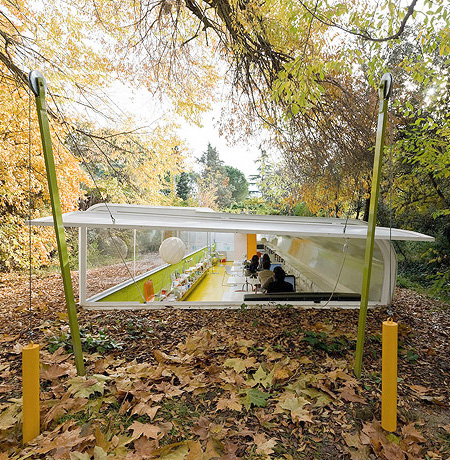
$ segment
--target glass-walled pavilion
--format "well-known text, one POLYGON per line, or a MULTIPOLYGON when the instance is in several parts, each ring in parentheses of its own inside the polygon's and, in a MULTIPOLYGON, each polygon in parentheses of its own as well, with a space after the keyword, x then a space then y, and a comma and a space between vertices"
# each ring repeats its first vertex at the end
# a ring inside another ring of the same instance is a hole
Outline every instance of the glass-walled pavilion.
MULTIPOLYGON (((359 294, 361 289, 367 226, 363 221, 348 219, 253 215, 218 213, 206 208, 165 207, 110 204, 98 204, 86 210, 63 214, 63 226, 79 228, 79 304, 87 308, 226 308, 240 307, 243 302, 254 301, 252 294, 258 287, 242 277, 242 262, 256 253, 268 253, 274 262, 278 262, 295 281, 296 295, 285 302, 294 305, 323 305, 326 301, 317 294, 333 292, 348 294, 344 301, 336 300, 326 302, 328 306, 354 307, 360 304, 350 296, 359 294), (162 241, 171 236, 179 237, 184 242, 185 256, 176 264, 165 264, 158 251, 162 241), (149 279, 153 285, 150 301, 145 293, 149 279), (313 302, 305 293, 317 293, 313 302)), ((390 240, 432 241, 433 237, 410 231, 377 227, 376 232, 369 305, 387 305, 393 295, 397 270, 397 259, 390 240)), ((53 225, 52 217, 32 220, 32 225, 53 225)), ((268 303, 263 295, 256 298, 260 304, 268 303)))

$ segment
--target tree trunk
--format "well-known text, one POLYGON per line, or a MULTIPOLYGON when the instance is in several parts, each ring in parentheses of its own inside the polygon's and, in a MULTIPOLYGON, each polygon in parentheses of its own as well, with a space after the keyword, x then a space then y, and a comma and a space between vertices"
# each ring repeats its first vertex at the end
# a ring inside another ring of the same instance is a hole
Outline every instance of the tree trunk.
POLYGON ((362 207, 362 202, 361 195, 359 194, 357 199, 356 208, 356 219, 359 219, 359 217, 362 207))
POLYGON ((369 218, 370 202, 370 195, 365 201, 364 206, 364 210, 363 221, 364 221, 368 222, 369 218))

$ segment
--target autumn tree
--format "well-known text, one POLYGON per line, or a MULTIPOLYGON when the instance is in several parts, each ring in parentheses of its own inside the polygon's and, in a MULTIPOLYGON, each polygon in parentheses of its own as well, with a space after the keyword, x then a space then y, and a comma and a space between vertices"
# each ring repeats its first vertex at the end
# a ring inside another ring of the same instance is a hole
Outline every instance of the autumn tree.
MULTIPOLYGON (((386 8, 368 2, 318 4, 314 2, 246 2, 228 3, 221 0, 212 0, 205 5, 202 1, 185 2, 185 6, 201 23, 199 29, 217 37, 226 62, 230 63, 233 86, 237 89, 231 96, 234 104, 224 125, 235 131, 251 133, 251 123, 270 128, 274 132, 280 149, 300 186, 306 185, 304 193, 312 206, 334 215, 341 215, 349 205, 341 206, 346 202, 355 201, 355 213, 367 215, 374 136, 377 99, 375 88, 382 73, 388 69, 386 55, 394 52, 395 47, 409 39, 406 33, 408 27, 414 30, 414 37, 421 37, 424 48, 437 47, 442 55, 449 54, 448 22, 443 1, 423 3, 424 16, 416 13, 416 0, 405 6, 389 1, 386 8), (321 202, 313 203, 316 196, 321 202)), ((426 73, 426 64, 404 60, 396 64, 410 73, 413 80, 419 81, 426 73)), ((175 18, 181 18, 181 3, 170 9, 175 18)), ((202 34, 198 32, 192 36, 193 40, 202 34)))
MULTIPOLYGON (((32 239, 33 249, 30 253, 28 244, 29 232, 25 222, 29 217, 33 218, 50 213, 50 199, 46 179, 45 163, 40 146, 39 126, 34 112, 29 119, 26 115, 29 109, 29 94, 19 86, 13 78, 5 78, 0 88, 0 103, 3 109, 0 114, 0 122, 2 141, 0 148, 0 270, 7 270, 26 267, 28 256, 31 255, 34 266, 48 265, 50 261, 49 254, 55 245, 52 229, 32 229, 32 239)), ((80 166, 80 161, 61 145, 55 145, 56 173, 60 185, 61 205, 64 213, 77 209, 78 199, 82 194, 81 183, 90 184, 89 179, 80 166)), ((52 123, 54 136, 64 136, 63 131, 58 123, 52 123)))
MULTIPOLYGON (((42 9, 39 4, 21 1, 9 2, 0 20, 1 51, 0 56, 2 77, 14 80, 19 87, 27 86, 24 69, 39 64, 51 83, 50 115, 67 129, 74 129, 75 104, 91 112, 104 112, 106 105, 98 90, 109 82, 113 73, 131 84, 142 85, 173 107, 174 112, 194 123, 199 123, 201 112, 210 108, 218 93, 216 84, 223 81, 231 91, 227 94, 229 115, 225 114, 223 125, 235 134, 250 135, 254 129, 268 128, 284 158, 284 171, 291 171, 291 179, 302 196, 291 195, 290 201, 306 200, 311 209, 338 216, 352 208, 360 214, 370 189, 370 174, 377 102, 376 86, 382 73, 394 67, 403 70, 405 89, 410 84, 432 85, 439 76, 430 56, 437 53, 445 58, 450 53, 447 11, 443 0, 423 2, 421 14, 416 13, 416 0, 405 6, 391 0, 380 6, 369 1, 318 3, 314 1, 257 2, 252 0, 241 2, 190 0, 175 2, 152 0, 144 2, 85 2, 69 1, 69 8, 61 8, 59 2, 51 0, 42 9), (404 55, 393 61, 389 60, 401 44, 419 40, 426 60, 404 55), (413 35, 407 36, 408 26, 413 35)), ((203 177, 203 194, 216 205, 225 206, 231 199, 221 173, 203 177)), ((109 122, 118 115, 109 111, 109 122)), ((95 140, 95 134, 89 131, 85 133, 95 140)))
POLYGON ((129 127, 124 126, 123 133, 113 132, 109 129, 93 129, 89 126, 84 126, 78 132, 72 133, 67 137, 66 141, 73 154, 83 159, 83 167, 93 178, 96 187, 100 187, 107 191, 108 199, 113 201, 146 204, 161 204, 166 201, 167 194, 160 194, 161 189, 168 185, 173 190, 173 177, 180 173, 183 167, 185 156, 185 148, 182 141, 175 132, 175 124, 164 123, 149 131, 134 131, 129 127))
MULTIPOLYGON (((28 216, 35 217, 49 213, 49 203, 42 156, 40 150, 39 128, 35 120, 34 99, 29 104, 27 73, 29 68, 37 68, 45 74, 49 89, 47 99, 63 212, 77 208, 79 200, 86 205, 96 200, 112 199, 116 200, 161 204, 167 199, 159 193, 162 176, 168 172, 178 174, 183 168, 183 152, 173 156, 173 146, 182 146, 182 141, 174 134, 174 124, 161 122, 144 136, 142 128, 138 134, 135 123, 122 115, 100 90, 110 84, 112 70, 127 78, 127 69, 112 50, 123 36, 109 36, 103 22, 91 19, 95 16, 92 3, 83 8, 75 1, 68 6, 54 0, 47 2, 44 9, 39 2, 30 3, 19 0, 5 4, 0 17, 0 74, 2 81, 0 96, 4 110, 1 122, 4 141, 2 145, 2 199, 0 210, 2 220, 1 269, 23 267, 27 256, 28 231, 23 222, 28 216), (28 151, 31 151, 31 187, 28 186, 28 151), (28 116, 31 112, 31 142, 28 141, 28 116), (107 123, 108 129, 102 128, 107 123)), ((35 236, 31 253, 35 260, 34 265, 46 265, 49 261, 48 255, 54 246, 49 230, 33 230, 35 236)), ((181 103, 179 112, 194 112, 186 105, 181 103)), ((100 11, 105 11, 106 5, 97 5, 100 11)))

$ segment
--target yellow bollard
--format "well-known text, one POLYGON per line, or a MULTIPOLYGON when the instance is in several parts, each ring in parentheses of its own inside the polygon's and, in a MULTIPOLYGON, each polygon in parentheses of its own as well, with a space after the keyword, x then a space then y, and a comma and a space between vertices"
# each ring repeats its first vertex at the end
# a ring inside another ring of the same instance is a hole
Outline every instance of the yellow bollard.
POLYGON ((381 425, 384 430, 392 432, 396 431, 397 425, 397 359, 398 337, 398 324, 391 319, 383 322, 382 333, 382 391, 381 414, 381 425))
POLYGON ((22 426, 23 440, 24 445, 36 437, 40 434, 40 409, 39 396, 40 392, 39 373, 39 345, 31 343, 22 349, 22 377, 23 399, 23 424, 22 426))

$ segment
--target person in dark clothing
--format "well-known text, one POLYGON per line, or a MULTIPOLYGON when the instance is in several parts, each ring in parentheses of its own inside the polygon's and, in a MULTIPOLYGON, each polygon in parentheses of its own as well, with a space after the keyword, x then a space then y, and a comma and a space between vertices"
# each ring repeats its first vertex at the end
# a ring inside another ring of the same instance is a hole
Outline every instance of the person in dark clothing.
POLYGON ((290 292, 294 291, 293 285, 285 281, 284 280, 286 275, 284 271, 281 267, 278 266, 273 269, 274 277, 274 281, 270 282, 266 287, 267 293, 290 292))
POLYGON ((258 269, 258 271, 264 270, 264 266, 263 265, 266 260, 269 264, 270 267, 270 263, 271 263, 269 254, 266 253, 265 252, 260 260, 260 263, 258 269))
POLYGON ((254 255, 251 260, 250 264, 248 267, 248 271, 252 274, 256 274, 258 268, 259 262, 259 257, 256 255, 254 255))

